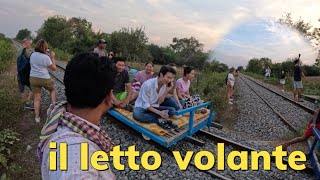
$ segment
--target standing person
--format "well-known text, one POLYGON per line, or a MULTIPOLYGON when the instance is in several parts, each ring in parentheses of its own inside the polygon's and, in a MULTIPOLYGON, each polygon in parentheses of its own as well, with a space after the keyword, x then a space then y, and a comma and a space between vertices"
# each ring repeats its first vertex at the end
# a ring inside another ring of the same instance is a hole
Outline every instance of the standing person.
POLYGON ((131 99, 131 101, 135 100, 138 97, 141 86, 144 82, 152 78, 154 73, 154 64, 152 62, 148 62, 146 63, 145 64, 145 69, 136 73, 133 78, 133 81, 135 82, 132 83, 133 91, 131 99))
POLYGON ((303 72, 302 72, 300 60, 298 59, 297 59, 293 62, 295 63, 294 70, 294 93, 293 91, 294 96, 294 100, 299 102, 303 102, 300 99, 302 88, 303 90, 303 86, 301 77, 303 77, 304 78, 306 82, 308 82, 303 72))
POLYGON ((40 105, 41 93, 41 89, 44 88, 50 92, 51 101, 54 102, 56 101, 56 94, 53 82, 49 74, 48 69, 54 71, 56 70, 55 53, 51 51, 47 52, 48 48, 48 43, 44 40, 42 39, 37 42, 35 49, 35 52, 31 54, 30 61, 31 68, 30 75, 30 82, 33 94, 34 94, 34 102, 35 116, 35 120, 38 124, 40 121, 40 105))
POLYGON ((93 53, 95 53, 99 55, 99 57, 106 57, 108 53, 107 52, 105 49, 106 45, 106 41, 104 39, 100 39, 98 42, 98 47, 94 48, 93 53))
POLYGON ((32 92, 30 84, 30 58, 32 51, 30 50, 32 42, 32 38, 26 38, 23 40, 22 49, 18 52, 17 65, 17 74, 18 86, 21 98, 21 100, 25 103, 24 108, 27 109, 34 109, 33 105, 32 101, 31 103, 33 93, 32 92), (29 88, 29 90, 28 95, 25 94, 25 86, 29 88))
POLYGON ((176 72, 173 68, 166 66, 162 66, 159 73, 158 77, 150 79, 143 83, 138 97, 135 103, 135 108, 133 112, 133 117, 138 121, 146 123, 155 123, 161 127, 166 130, 175 129, 178 127, 171 121, 166 119, 175 115, 176 111, 173 107, 160 106, 163 102, 167 96, 168 92, 173 88, 172 82, 176 73, 176 72))
POLYGON ((317 109, 316 109, 313 117, 309 122, 305 131, 304 135, 300 137, 295 138, 287 142, 282 145, 283 149, 286 150, 288 146, 289 146, 296 143, 306 141, 310 136, 314 136, 314 134, 312 130, 313 127, 317 127, 315 128, 320 129, 320 108, 319 108, 317 109))
POLYGON ((286 71, 282 71, 281 73, 280 82, 281 86, 282 84, 282 91, 284 92, 285 91, 284 88, 286 81, 286 71))
POLYGON ((265 80, 267 84, 271 75, 271 70, 269 66, 268 65, 265 71, 265 80))
POLYGON ((233 90, 235 82, 235 76, 234 78, 235 72, 235 68, 232 67, 229 72, 227 79, 227 91, 228 103, 232 105, 233 103, 232 101, 234 100, 231 98, 233 95, 233 90))
POLYGON ((116 67, 116 71, 115 84, 113 88, 113 92, 114 96, 113 97, 114 105, 117 107, 124 108, 129 111, 133 111, 133 107, 129 104, 132 100, 131 101, 132 91, 132 86, 129 79, 129 74, 125 69, 125 64, 126 60, 123 58, 117 57, 114 62, 116 67))
POLYGON ((108 164, 109 170, 100 171, 92 167, 90 162, 87 170, 81 170, 81 164, 80 162, 82 157, 79 151, 84 143, 88 147, 87 156, 91 158, 94 152, 103 151, 107 153, 111 151, 113 147, 113 143, 105 131, 98 126, 101 117, 112 105, 112 88, 114 84, 114 74, 111 62, 109 62, 90 53, 76 55, 67 65, 64 77, 65 93, 67 101, 59 102, 51 104, 47 112, 48 118, 41 132, 40 141, 37 151, 38 157, 41 164, 41 171, 42 179, 106 179, 111 180, 116 179, 108 164), (61 164, 57 160, 57 170, 49 170, 50 164, 50 158, 52 151, 59 154, 61 143, 66 143, 68 151, 67 161, 68 168, 64 171, 59 168, 61 164), (56 149, 49 149, 49 142, 57 142, 56 149))

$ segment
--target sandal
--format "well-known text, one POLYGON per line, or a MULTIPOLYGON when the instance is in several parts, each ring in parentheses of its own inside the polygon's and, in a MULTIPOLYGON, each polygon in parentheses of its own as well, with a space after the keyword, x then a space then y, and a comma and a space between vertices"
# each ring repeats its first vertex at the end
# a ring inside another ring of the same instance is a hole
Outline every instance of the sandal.
POLYGON ((166 123, 173 129, 178 129, 178 126, 171 121, 167 121, 166 123))
POLYGON ((171 130, 171 128, 166 121, 162 121, 164 122, 158 122, 157 125, 166 130, 171 130))

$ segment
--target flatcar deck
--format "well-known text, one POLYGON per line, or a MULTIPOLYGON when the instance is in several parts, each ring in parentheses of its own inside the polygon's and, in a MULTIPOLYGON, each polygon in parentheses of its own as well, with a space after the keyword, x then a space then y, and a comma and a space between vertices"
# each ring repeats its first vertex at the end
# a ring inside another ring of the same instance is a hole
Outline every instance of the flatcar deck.
POLYGON ((159 144, 165 147, 169 147, 175 144, 182 139, 190 137, 205 126, 211 126, 211 122, 213 118, 213 103, 209 102, 200 105, 185 109, 176 112, 177 115, 181 115, 186 113, 190 113, 188 123, 180 127, 176 130, 168 131, 166 131, 166 133, 159 135, 142 126, 128 117, 114 109, 109 110, 108 113, 112 116, 144 135, 148 137, 159 144), (195 111, 202 108, 206 107, 209 106, 210 108, 210 113, 199 119, 195 120, 194 119, 195 111))

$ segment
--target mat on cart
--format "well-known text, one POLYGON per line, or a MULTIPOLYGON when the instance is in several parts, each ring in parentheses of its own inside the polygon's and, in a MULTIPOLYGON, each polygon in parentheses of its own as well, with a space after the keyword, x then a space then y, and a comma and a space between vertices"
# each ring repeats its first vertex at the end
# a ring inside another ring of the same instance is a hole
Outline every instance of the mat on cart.
MULTIPOLYGON (((126 111, 128 110, 117 108, 115 108, 113 109, 129 119, 133 122, 156 134, 161 136, 166 134, 169 132, 156 125, 158 124, 152 123, 142 123, 138 121, 135 120, 132 115, 132 112, 126 111)), ((183 116, 177 119, 170 119, 179 127, 181 127, 189 123, 189 115, 183 115, 183 116)), ((194 117, 194 121, 201 119, 210 114, 210 110, 206 109, 207 110, 206 113, 202 114, 203 113, 195 113, 194 117)))

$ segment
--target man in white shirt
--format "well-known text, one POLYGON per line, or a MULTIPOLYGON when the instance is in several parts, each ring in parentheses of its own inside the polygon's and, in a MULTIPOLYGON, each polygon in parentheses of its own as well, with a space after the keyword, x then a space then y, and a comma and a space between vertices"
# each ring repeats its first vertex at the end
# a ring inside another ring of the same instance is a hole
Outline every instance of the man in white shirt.
POLYGON ((172 83, 176 72, 172 67, 162 66, 160 70, 158 77, 150 79, 144 82, 140 90, 139 95, 135 103, 135 108, 133 112, 133 117, 137 120, 141 122, 148 123, 155 123, 164 129, 168 130, 177 128, 177 126, 170 121, 166 120, 170 117, 174 117, 176 111, 173 107, 161 106, 159 105, 163 103, 169 92, 173 87, 172 83))
POLYGON ((106 41, 104 39, 100 39, 98 42, 98 47, 94 48, 93 53, 95 53, 99 55, 99 57, 106 57, 107 55, 107 53, 105 49, 106 47, 106 41))

